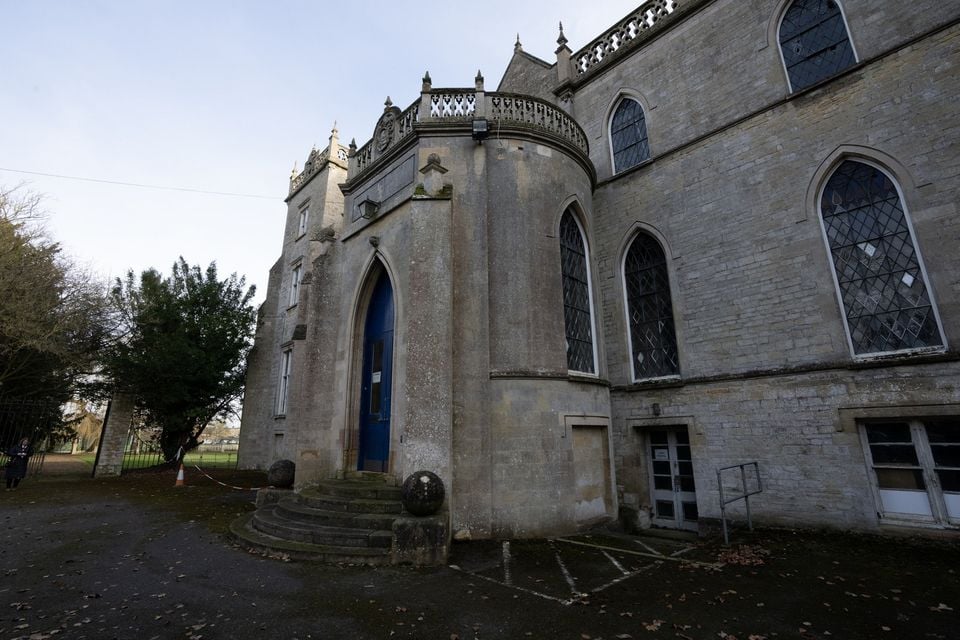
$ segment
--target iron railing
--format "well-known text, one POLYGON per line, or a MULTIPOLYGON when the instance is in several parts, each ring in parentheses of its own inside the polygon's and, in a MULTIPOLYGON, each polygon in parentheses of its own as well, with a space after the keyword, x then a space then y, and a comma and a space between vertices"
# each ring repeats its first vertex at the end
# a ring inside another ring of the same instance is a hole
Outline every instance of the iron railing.
POLYGON ((726 514, 726 506, 736 501, 743 500, 745 504, 746 514, 749 530, 753 531, 751 513, 749 501, 750 496, 762 493, 762 484, 759 472, 758 461, 751 462, 723 467, 717 469, 717 476, 720 499, 721 519, 725 545, 729 545, 729 538, 726 514), (722 472, 736 469, 740 472, 738 476, 739 486, 733 489, 738 492, 732 497, 725 497, 722 472), (755 479, 755 486, 748 488, 748 475, 746 471, 746 467, 753 467, 753 479, 755 479))

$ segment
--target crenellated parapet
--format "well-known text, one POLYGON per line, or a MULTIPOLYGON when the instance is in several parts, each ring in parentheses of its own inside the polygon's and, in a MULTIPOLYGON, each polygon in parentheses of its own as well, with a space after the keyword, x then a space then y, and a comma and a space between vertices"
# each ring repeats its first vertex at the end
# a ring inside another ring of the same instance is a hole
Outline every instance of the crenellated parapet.
POLYGON ((334 134, 331 138, 331 144, 320 152, 314 147, 306 159, 303 170, 298 173, 295 168, 291 174, 288 195, 292 195, 297 191, 330 162, 346 168, 348 161, 349 149, 339 144, 334 134), (330 148, 336 148, 335 153, 331 156, 330 148))

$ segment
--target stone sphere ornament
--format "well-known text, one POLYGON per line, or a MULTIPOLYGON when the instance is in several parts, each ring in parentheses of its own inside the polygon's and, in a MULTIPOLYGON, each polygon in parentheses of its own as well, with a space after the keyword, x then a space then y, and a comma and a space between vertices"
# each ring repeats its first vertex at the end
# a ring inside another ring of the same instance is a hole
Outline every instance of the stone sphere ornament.
POLYGON ((292 460, 282 459, 273 463, 269 468, 267 474, 267 481, 269 485, 278 488, 289 488, 293 486, 295 474, 295 464, 292 460))
POLYGON ((410 514, 417 516, 429 516, 435 514, 440 508, 444 500, 445 490, 442 480, 435 474, 429 471, 421 470, 410 475, 404 482, 401 488, 401 500, 404 507, 410 514))

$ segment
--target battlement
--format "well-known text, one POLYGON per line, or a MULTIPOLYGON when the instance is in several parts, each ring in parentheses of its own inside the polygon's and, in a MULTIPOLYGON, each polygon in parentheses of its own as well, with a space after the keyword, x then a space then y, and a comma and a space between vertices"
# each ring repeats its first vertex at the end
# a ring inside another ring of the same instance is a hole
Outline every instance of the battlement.
POLYGON ((290 176, 289 195, 293 195, 297 191, 312 177, 324 168, 328 162, 334 162, 345 169, 348 161, 348 148, 339 144, 336 139, 336 128, 334 130, 330 145, 319 152, 315 147, 311 150, 301 172, 297 173, 295 168, 290 176), (331 156, 330 150, 333 146, 337 149, 335 155, 331 156))

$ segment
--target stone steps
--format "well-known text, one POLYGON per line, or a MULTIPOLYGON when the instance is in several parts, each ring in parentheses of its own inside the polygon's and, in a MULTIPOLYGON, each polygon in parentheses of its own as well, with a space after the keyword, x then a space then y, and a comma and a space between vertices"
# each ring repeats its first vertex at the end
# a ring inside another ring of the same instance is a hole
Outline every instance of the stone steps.
POLYGON ((319 489, 306 489, 296 495, 296 501, 306 507, 318 510, 335 512, 368 513, 390 514, 399 515, 402 511, 402 504, 399 499, 384 499, 360 497, 351 497, 326 493, 319 489))
POLYGON ((397 514, 392 513, 344 511, 340 510, 325 510, 321 508, 309 506, 296 501, 288 500, 276 504, 276 511, 280 513, 280 517, 296 522, 312 523, 344 528, 372 530, 390 530, 397 514))
POLYGON ((232 535, 245 546, 267 553, 279 553, 300 559, 312 558, 324 561, 372 564, 387 564, 391 562, 391 550, 394 539, 394 522, 401 513, 400 489, 385 482, 380 474, 372 477, 356 476, 341 480, 324 481, 316 487, 283 496, 261 506, 254 512, 235 521, 231 527, 232 535))
POLYGON ((391 547, 392 533, 390 529, 382 530, 355 528, 339 526, 318 517, 311 521, 295 520, 285 517, 289 512, 276 505, 268 505, 256 511, 250 524, 256 530, 278 538, 323 545, 346 547, 391 547))
POLYGON ((270 556, 277 556, 295 559, 335 563, 377 565, 387 565, 392 563, 390 549, 381 547, 344 547, 300 542, 274 537, 254 529, 249 525, 256 512, 244 515, 231 523, 230 532, 233 538, 248 549, 270 556))

